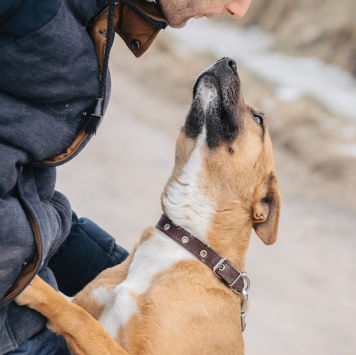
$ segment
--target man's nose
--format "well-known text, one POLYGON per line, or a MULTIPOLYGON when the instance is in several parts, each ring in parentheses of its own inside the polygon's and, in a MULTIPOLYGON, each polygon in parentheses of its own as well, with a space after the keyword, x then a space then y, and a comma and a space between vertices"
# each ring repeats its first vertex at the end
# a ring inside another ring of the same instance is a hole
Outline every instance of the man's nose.
POLYGON ((224 10, 228 15, 234 18, 238 19, 244 16, 249 6, 250 6, 251 0, 234 0, 225 5, 224 10))

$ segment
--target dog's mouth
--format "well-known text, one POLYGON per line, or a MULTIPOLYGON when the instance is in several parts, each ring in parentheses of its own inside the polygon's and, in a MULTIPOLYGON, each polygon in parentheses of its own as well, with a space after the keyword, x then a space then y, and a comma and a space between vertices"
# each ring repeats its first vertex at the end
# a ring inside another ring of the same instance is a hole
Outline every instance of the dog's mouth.
POLYGON ((206 139, 209 148, 214 148, 224 141, 232 141, 236 136, 240 125, 238 111, 239 102, 240 82, 239 78, 237 74, 235 62, 228 58, 223 58, 198 76, 193 88, 193 101, 187 117, 184 129, 187 135, 195 140, 198 135, 202 133, 204 126, 206 129, 206 139))

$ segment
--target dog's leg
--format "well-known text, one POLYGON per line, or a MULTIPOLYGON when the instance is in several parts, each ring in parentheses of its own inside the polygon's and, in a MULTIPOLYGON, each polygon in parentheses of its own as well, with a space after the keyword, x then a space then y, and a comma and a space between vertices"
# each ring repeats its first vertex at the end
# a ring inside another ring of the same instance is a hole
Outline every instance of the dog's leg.
POLYGON ((48 321, 47 325, 50 330, 63 336, 66 340, 69 347, 73 354, 88 355, 106 354, 109 355, 123 355, 128 353, 123 349, 109 336, 101 325, 83 309, 76 305, 68 301, 64 298, 40 278, 36 276, 26 289, 16 298, 16 303, 20 305, 25 305, 37 311, 46 317, 48 321))

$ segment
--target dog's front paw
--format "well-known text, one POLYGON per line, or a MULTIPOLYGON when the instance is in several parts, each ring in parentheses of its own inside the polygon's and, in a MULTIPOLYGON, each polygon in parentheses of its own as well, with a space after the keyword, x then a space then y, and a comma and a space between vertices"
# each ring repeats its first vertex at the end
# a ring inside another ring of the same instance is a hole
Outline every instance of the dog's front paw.
POLYGON ((27 306, 36 310, 38 305, 45 302, 45 296, 47 288, 54 291, 50 286, 43 281, 40 277, 36 275, 34 279, 30 283, 15 299, 16 303, 21 306, 27 306))
POLYGON ((23 306, 28 305, 26 306, 30 306, 31 302, 33 299, 33 288, 31 284, 29 284, 15 299, 15 301, 18 305, 23 306))

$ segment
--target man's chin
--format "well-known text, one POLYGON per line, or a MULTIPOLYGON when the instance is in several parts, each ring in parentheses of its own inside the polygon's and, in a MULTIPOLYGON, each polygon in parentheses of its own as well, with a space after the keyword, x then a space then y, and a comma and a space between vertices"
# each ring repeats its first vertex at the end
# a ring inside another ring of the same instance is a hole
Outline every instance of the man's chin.
POLYGON ((171 18, 167 17, 166 19, 170 27, 178 29, 183 28, 186 24, 188 22, 189 18, 187 19, 181 19, 171 18))
POLYGON ((190 17, 186 16, 185 16, 181 13, 177 13, 177 9, 173 6, 168 6, 167 1, 176 1, 174 0, 155 0, 156 3, 162 12, 163 15, 167 22, 170 27, 179 29, 185 26, 190 17))
POLYGON ((187 21, 180 23, 172 23, 168 22, 168 25, 173 28, 178 29, 182 28, 186 25, 187 21))
POLYGON ((177 28, 178 29, 184 27, 189 20, 192 19, 196 19, 207 18, 212 19, 210 18, 215 18, 221 15, 221 14, 212 13, 210 14, 202 15, 186 18, 188 19, 174 19, 166 18, 167 21, 169 26, 173 28, 177 28))

